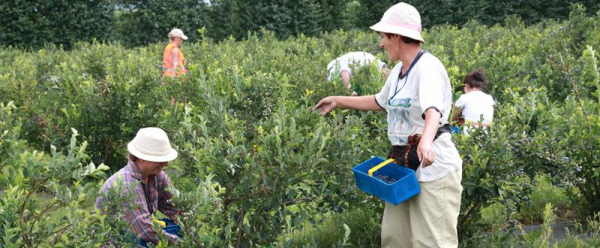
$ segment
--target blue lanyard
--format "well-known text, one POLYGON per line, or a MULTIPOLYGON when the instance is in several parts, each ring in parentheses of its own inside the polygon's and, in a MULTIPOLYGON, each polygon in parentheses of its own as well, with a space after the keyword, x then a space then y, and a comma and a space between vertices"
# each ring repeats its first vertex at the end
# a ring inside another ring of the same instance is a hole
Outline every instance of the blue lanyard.
POLYGON ((400 83, 402 71, 402 67, 400 70, 397 83, 394 92, 393 96, 389 99, 390 101, 406 86, 409 74, 409 73, 417 62, 425 52, 424 50, 420 50, 418 54, 415 57, 405 75, 405 78, 404 83, 400 89, 398 89, 398 86, 400 83))

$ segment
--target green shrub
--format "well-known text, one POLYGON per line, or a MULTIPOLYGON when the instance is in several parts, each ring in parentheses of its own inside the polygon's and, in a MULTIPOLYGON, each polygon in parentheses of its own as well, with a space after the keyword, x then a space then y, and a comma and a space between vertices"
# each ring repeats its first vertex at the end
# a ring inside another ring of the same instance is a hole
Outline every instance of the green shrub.
MULTIPOLYGON (((446 24, 461 25, 473 20, 486 25, 492 25, 501 23, 507 18, 514 16, 519 18, 528 24, 539 22, 545 19, 567 19, 572 8, 571 6, 574 2, 588 8, 588 13, 592 14, 599 10, 600 6, 596 1, 590 0, 577 1, 551 0, 542 2, 531 0, 495 2, 497 1, 476 1, 472 0, 464 1, 419 1, 409 0, 404 1, 416 7, 421 15, 422 21, 425 27, 429 27, 446 24)), ((387 0, 383 1, 358 0, 362 10, 359 15, 359 20, 372 20, 371 22, 361 23, 360 26, 365 28, 377 22, 388 8, 397 3, 396 1, 387 0)))
POLYGON ((72 1, 50 0, 48 1, 1 1, 0 6, 0 12, 4 14, 0 15, 0 45, 24 48, 41 48, 48 44, 60 45, 69 48, 79 41, 107 41, 111 35, 111 27, 113 23, 113 13, 114 7, 111 1, 107 0, 87 1, 72 1))
POLYGON ((564 189, 552 185, 551 178, 545 175, 537 175, 534 180, 535 180, 531 195, 524 200, 530 200, 532 204, 525 204, 520 213, 522 220, 528 223, 538 223, 542 221, 542 213, 538 210, 543 208, 545 205, 550 204, 556 208, 556 210, 563 214, 567 211, 570 204, 564 189))
POLYGON ((118 0, 115 5, 117 6, 115 16, 113 40, 117 40, 128 47, 132 47, 154 43, 161 42, 167 43, 169 39, 167 36, 171 29, 176 28, 182 29, 191 41, 201 39, 199 30, 208 24, 208 8, 204 1, 186 0, 158 0, 150 1, 128 0, 118 0))
POLYGON ((305 222, 300 229, 294 231, 279 238, 280 245, 286 247, 299 247, 307 245, 326 247, 331 247, 336 245, 345 238, 344 233, 344 224, 351 230, 351 234, 346 242, 349 246, 356 247, 379 247, 380 241, 380 233, 381 213, 382 209, 378 208, 368 208, 359 206, 340 213, 332 212, 327 214, 317 223, 313 223, 305 222))
POLYGON ((455 137, 459 151, 463 157, 463 176, 462 180, 463 190, 461 204, 461 212, 458 219, 458 228, 461 240, 465 241, 476 235, 480 235, 490 229, 495 222, 482 221, 482 210, 496 203, 501 203, 506 209, 505 218, 508 218, 511 225, 516 225, 516 219, 520 204, 520 199, 529 193, 530 186, 524 178, 523 168, 516 161, 516 156, 507 144, 510 140, 509 124, 499 119, 490 130, 479 129, 475 130, 469 135, 459 135, 455 137))
POLYGON ((481 222, 483 222, 485 226, 489 226, 491 229, 489 230, 496 231, 501 230, 508 225, 509 217, 506 211, 506 206, 500 202, 496 202, 481 210, 481 222))

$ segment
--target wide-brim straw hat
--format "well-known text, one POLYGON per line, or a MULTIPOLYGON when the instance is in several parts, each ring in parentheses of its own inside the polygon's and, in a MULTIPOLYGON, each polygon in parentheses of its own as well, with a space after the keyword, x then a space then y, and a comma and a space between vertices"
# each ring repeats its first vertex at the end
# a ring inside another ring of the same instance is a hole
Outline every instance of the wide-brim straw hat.
POLYGON ((178 156, 178 152, 171 147, 169 139, 166 133, 162 129, 154 127, 149 127, 140 129, 135 137, 127 146, 129 153, 140 159, 152 162, 166 162, 174 160, 178 156))
POLYGON ((389 8, 384 14, 381 20, 376 24, 370 27, 374 31, 386 33, 396 34, 416 40, 420 41, 424 43, 424 39, 421 35, 422 28, 420 15, 416 8, 411 5, 401 2, 389 8))

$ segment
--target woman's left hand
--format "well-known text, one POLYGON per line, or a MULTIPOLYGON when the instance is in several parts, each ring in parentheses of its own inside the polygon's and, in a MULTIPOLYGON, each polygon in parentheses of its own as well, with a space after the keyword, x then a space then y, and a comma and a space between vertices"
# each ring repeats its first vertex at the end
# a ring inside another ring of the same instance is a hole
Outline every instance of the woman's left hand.
POLYGON ((426 141, 423 139, 421 139, 418 146, 417 150, 417 154, 419 159, 422 163, 422 167, 424 168, 430 165, 434 162, 435 158, 435 152, 433 148, 432 143, 431 141, 426 141))

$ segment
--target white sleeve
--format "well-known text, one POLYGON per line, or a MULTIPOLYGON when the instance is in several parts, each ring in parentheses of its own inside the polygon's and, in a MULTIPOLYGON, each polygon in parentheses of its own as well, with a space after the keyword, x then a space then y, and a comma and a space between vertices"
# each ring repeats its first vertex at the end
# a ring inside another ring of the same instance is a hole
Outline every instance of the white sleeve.
POLYGON ((435 108, 444 118, 443 114, 445 110, 445 97, 444 93, 445 87, 444 82, 444 78, 441 71, 433 65, 428 66, 420 69, 419 72, 419 93, 418 91, 421 106, 421 110, 424 115, 426 110, 430 108, 435 108))
POLYGON ((327 66, 328 73, 327 78, 328 81, 333 81, 334 79, 335 78, 339 76, 339 73, 337 60, 332 60, 327 66))
POLYGON ((382 62, 381 60, 377 59, 378 67, 379 69, 383 69, 387 68, 387 67, 386 63, 382 62))
POLYGON ((346 71, 351 75, 352 75, 352 71, 350 67, 349 61, 346 59, 344 60, 340 60, 339 63, 339 72, 338 76, 342 74, 341 73, 342 71, 346 71))
POLYGON ((455 106, 458 107, 463 108, 466 102, 465 95, 466 94, 462 94, 459 98, 455 103, 455 106))
POLYGON ((337 65, 337 60, 333 60, 329 62, 327 66, 327 70, 331 71, 337 69, 335 68, 337 65))
POLYGON ((391 77, 388 77, 384 86, 380 91, 379 93, 375 94, 375 100, 378 105, 382 108, 386 110, 388 110, 388 101, 390 93, 391 85, 392 85, 394 80, 392 79, 393 77, 389 76, 391 77))

